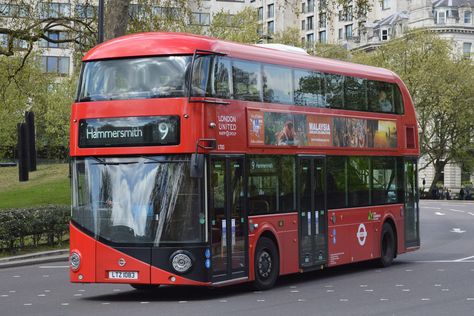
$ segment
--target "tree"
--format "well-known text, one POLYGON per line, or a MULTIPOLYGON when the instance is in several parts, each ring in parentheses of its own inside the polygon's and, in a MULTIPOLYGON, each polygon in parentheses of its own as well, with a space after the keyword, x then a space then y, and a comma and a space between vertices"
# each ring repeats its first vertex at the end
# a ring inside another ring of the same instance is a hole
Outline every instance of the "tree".
POLYGON ((407 86, 411 94, 416 109, 419 129, 421 155, 426 159, 426 163, 420 166, 420 170, 425 169, 429 164, 433 164, 435 171, 435 175, 430 187, 430 192, 441 178, 444 167, 451 162, 461 162, 468 154, 468 150, 472 140, 474 109, 474 67, 469 59, 458 58, 453 50, 451 43, 438 37, 435 33, 425 30, 408 32, 404 37, 390 41, 376 50, 372 53, 362 53, 355 56, 355 60, 359 62, 391 69, 400 76, 407 86))
POLYGON ((277 43, 294 46, 297 47, 302 47, 304 46, 301 41, 299 34, 299 28, 295 27, 291 27, 275 34, 274 35, 271 41, 272 42, 277 43))
POLYGON ((223 10, 213 15, 211 26, 209 26, 208 35, 220 39, 244 43, 254 43, 258 42, 259 38, 257 31, 258 21, 257 11, 254 8, 248 7, 233 15, 223 10))

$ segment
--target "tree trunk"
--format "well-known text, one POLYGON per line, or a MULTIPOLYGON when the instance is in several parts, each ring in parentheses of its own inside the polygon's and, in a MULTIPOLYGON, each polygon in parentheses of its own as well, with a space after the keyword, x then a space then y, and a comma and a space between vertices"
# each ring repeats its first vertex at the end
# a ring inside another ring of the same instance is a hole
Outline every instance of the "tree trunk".
POLYGON ((105 7, 104 24, 104 39, 109 40, 126 34, 128 24, 129 20, 129 10, 130 0, 108 0, 105 7))
POLYGON ((446 164, 446 162, 444 161, 436 161, 434 164, 435 172, 432 183, 431 182, 429 193, 433 199, 439 198, 439 196, 434 196, 438 193, 437 186, 436 186, 438 181, 440 181, 442 173, 446 164))

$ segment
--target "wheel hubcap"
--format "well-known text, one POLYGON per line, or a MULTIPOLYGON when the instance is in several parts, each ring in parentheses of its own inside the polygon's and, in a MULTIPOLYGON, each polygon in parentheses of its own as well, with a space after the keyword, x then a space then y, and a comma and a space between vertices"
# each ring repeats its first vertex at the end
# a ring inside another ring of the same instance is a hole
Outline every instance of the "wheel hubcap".
POLYGON ((268 278, 270 275, 272 271, 272 259, 270 255, 267 251, 262 251, 258 259, 258 269, 259 275, 263 278, 268 278))

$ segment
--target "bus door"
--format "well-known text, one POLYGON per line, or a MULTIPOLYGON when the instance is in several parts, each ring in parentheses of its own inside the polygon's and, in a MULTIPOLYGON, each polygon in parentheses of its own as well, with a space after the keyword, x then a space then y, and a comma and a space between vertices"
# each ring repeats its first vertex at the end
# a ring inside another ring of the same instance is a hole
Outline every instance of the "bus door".
POLYGON ((298 194, 297 205, 299 216, 299 247, 300 267, 303 269, 310 269, 325 264, 327 260, 327 220, 326 197, 326 184, 325 157, 300 156, 298 159, 297 170, 299 187, 298 194))
POLYGON ((405 195, 404 199, 405 203, 405 247, 407 248, 420 246, 419 223, 419 215, 418 194, 417 163, 416 159, 412 159, 406 158, 404 164, 404 189, 405 195))
POLYGON ((211 156, 210 162, 209 185, 209 210, 211 233, 211 255, 212 283, 218 283, 238 279, 242 279, 248 276, 247 261, 247 223, 245 211, 245 175, 244 160, 243 156, 211 156))

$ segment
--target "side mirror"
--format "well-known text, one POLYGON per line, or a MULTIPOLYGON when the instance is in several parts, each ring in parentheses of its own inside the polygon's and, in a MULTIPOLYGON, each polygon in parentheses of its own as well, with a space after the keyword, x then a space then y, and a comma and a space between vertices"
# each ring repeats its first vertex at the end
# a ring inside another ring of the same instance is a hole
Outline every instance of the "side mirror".
POLYGON ((193 178, 203 178, 204 176, 204 154, 193 153, 191 157, 190 164, 190 177, 193 178))

